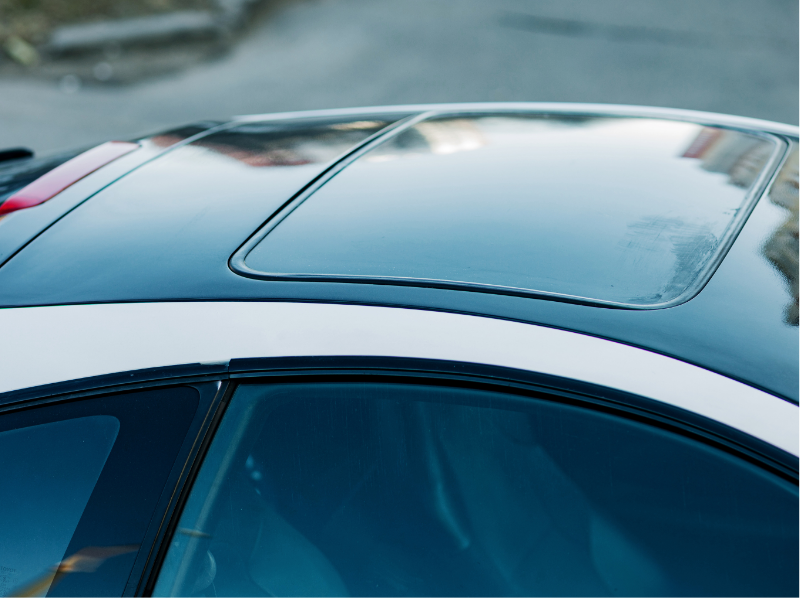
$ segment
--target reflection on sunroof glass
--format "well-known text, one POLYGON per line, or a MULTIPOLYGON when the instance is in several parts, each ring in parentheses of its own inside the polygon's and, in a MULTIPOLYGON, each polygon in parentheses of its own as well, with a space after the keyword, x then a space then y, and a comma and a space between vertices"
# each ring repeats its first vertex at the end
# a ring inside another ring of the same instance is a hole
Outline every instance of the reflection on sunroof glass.
POLYGON ((362 120, 336 122, 312 123, 304 122, 290 126, 284 123, 253 123, 241 125, 206 136, 192 143, 194 148, 202 148, 238 161, 242 165, 253 167, 292 167, 329 162, 386 126, 388 122, 384 120, 362 120))
POLYGON ((702 284, 744 217, 777 147, 777 141, 737 131, 658 119, 499 115, 432 119, 416 124, 368 152, 292 211, 273 219, 271 232, 245 257, 246 268, 267 276, 312 276, 451 287, 476 286, 513 293, 540 293, 638 307, 660 307, 690 298, 702 284))

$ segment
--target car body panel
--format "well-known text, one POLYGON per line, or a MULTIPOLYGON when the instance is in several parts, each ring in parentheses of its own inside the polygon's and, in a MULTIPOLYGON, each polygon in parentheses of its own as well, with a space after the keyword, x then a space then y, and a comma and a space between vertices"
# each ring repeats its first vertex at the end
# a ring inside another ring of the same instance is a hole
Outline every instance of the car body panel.
MULTIPOLYGON (((240 244, 296 191, 323 171, 338 154, 382 127, 368 124, 366 130, 335 129, 342 124, 340 119, 315 130, 316 123, 304 120, 299 128, 294 122, 285 126, 242 124, 176 146, 167 134, 158 140, 172 148, 159 160, 137 165, 133 173, 96 193, 88 204, 92 209, 72 211, 32 243, 25 254, 54 243, 60 247, 56 261, 38 262, 36 270, 30 273, 30 284, 36 282, 41 291, 64 285, 38 269, 53 269, 65 275, 61 259, 81 268, 84 273, 71 281, 94 296, 98 285, 105 285, 132 300, 139 299, 144 281, 156 282, 166 267, 171 282, 163 290, 185 281, 204 288, 197 297, 207 297, 222 272, 228 272, 227 259, 240 244), (121 271, 128 271, 126 286, 113 281, 121 271), (280 148, 281 143, 298 145, 298 128, 302 134, 298 149, 280 148), (176 268, 183 272, 176 280, 176 268)), ((84 189, 73 190, 82 181, 50 201, 63 203, 74 194, 87 193, 84 189)), ((16 260, 6 264, 7 271, 15 270, 16 260)), ((130 165, 118 165, 131 171, 130 165)), ((19 287, 17 293, 28 294, 19 287)))
MULTIPOLYGON (((268 168, 254 167, 234 158, 236 142, 227 139, 228 154, 197 145, 178 146, 113 183, 48 228, 0 269, 0 307, 87 303, 201 300, 287 300, 403 306, 489 316, 585 333, 672 356, 797 402, 798 396, 797 299, 796 250, 786 224, 792 221, 792 201, 774 200, 772 190, 759 201, 723 261, 704 288, 692 300, 665 310, 638 311, 580 305, 551 299, 523 298, 505 294, 425 287, 332 282, 264 281, 239 276, 230 269, 228 259, 266 220, 336 162, 268 168)), ((761 130, 785 137, 793 148, 782 172, 796 171, 796 128, 704 113, 623 107, 524 104, 398 107, 303 113, 242 118, 223 127, 272 125, 291 127, 296 120, 350 122, 382 118, 396 119, 416 111, 493 110, 589 115, 622 115, 664 118, 746 130, 761 130)), ((252 144, 242 136, 239 150, 245 152, 252 144)), ((78 183, 36 211, 77 189, 78 183)))
MULTIPOLYGON (((205 122, 166 131, 162 133, 137 139, 138 148, 81 178, 42 204, 0 216, 0 266, 55 222, 108 185, 160 155, 166 150, 189 139, 204 135, 221 124, 217 122, 205 122)), ((6 176, 10 181, 4 181, 0 202, 4 201, 13 193, 31 182, 26 171, 41 165, 35 172, 38 176, 45 175, 54 168, 74 157, 76 152, 61 154, 55 157, 17 161, 10 165, 0 164, 0 177, 6 176)))
POLYGON ((168 365, 223 362, 238 358, 261 357, 378 356, 443 360, 506 367, 591 383, 659 401, 721 422, 797 456, 798 452, 798 406, 720 375, 668 357, 602 339, 550 328, 467 315, 394 308, 328 304, 265 302, 198 302, 190 303, 140 303, 21 308, 0 311, 0 326, 8 342, 0 351, 2 392, 90 376, 168 365), (45 371, 39 368, 40 362, 53 366, 45 371), (38 349, 36 362, 28 359, 38 349), (82 334, 91 328, 90 339, 82 334))

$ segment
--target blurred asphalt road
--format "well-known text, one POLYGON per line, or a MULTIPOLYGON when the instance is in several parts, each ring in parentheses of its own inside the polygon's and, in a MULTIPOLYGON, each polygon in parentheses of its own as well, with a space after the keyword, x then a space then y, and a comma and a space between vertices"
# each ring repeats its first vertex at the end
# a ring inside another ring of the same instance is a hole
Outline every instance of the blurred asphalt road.
POLYGON ((290 110, 427 102, 486 101, 564 101, 654 105, 729 113, 798 124, 798 0, 483 0, 298 0, 278 5, 225 56, 174 75, 127 86, 87 85, 72 93, 63 92, 55 81, 9 76, 0 80, 0 148, 24 144, 40 153, 124 138, 200 119, 290 110))

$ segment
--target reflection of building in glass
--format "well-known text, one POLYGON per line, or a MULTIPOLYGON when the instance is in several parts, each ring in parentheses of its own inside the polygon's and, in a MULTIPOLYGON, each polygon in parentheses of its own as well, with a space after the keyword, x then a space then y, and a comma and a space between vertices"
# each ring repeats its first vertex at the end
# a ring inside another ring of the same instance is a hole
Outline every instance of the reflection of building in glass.
MULTIPOLYGON (((784 319, 789 324, 798 325, 798 152, 796 147, 784 164, 771 188, 769 195, 770 201, 788 211, 788 217, 772 234, 762 247, 764 255, 786 280, 791 299, 785 310, 784 319)), ((759 138, 735 132, 712 128, 704 128, 681 156, 701 160, 701 167, 705 170, 729 175, 729 183, 746 189, 753 183, 768 161, 771 150, 770 144, 764 144, 759 138)))
POLYGON ((422 122, 396 136, 369 153, 365 160, 372 162, 391 160, 403 156, 410 156, 424 154, 432 154, 443 155, 479 149, 487 144, 487 140, 475 119, 442 119, 422 122))
POLYGON ((728 175, 731 184, 741 188, 749 188, 765 167, 773 148, 771 144, 766 144, 763 139, 738 132, 715 128, 703 128, 681 157, 699 159, 704 170, 728 175))
POLYGON ((363 160, 369 162, 380 162, 429 154, 446 155, 477 150, 498 142, 502 146, 501 136, 513 136, 524 142, 533 141, 532 136, 541 131, 551 131, 557 128, 566 128, 573 129, 585 127, 591 122, 599 123, 604 120, 592 117, 565 115, 545 115, 535 117, 519 115, 501 115, 462 118, 446 117, 432 119, 423 121, 393 137, 368 153, 363 160))
POLYGON ((786 308, 784 317, 786 322, 792 325, 798 325, 798 220, 799 216, 798 207, 798 150, 796 146, 785 162, 771 188, 769 198, 772 203, 781 207, 788 212, 787 218, 773 233, 764 244, 763 251, 768 260, 779 270, 786 280, 792 299, 786 308))
MULTIPOLYGON (((361 120, 331 124, 322 124, 316 127, 306 124, 302 126, 277 123, 261 123, 245 124, 213 133, 190 144, 231 158, 251 167, 285 167, 330 162, 388 124, 384 121, 361 120)), ((157 144, 172 145, 176 141, 172 132, 151 139, 157 144)))
POLYGON ((486 139, 476 124, 474 120, 458 119, 456 120, 423 122, 417 125, 416 129, 426 141, 432 154, 450 154, 478 149, 486 145, 486 139))
POLYGON ((207 121, 189 125, 182 127, 173 129, 139 140, 140 143, 144 145, 152 144, 159 148, 167 148, 172 146, 189 138, 204 132, 213 127, 220 124, 217 122, 207 121))

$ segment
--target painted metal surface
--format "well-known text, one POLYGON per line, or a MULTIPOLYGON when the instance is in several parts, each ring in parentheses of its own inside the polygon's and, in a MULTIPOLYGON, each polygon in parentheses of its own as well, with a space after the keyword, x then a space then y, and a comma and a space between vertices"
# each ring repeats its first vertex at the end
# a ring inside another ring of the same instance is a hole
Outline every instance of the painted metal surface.
MULTIPOLYGON (((180 277, 170 276, 173 283, 204 282, 209 292, 221 269, 227 272, 227 259, 244 240, 297 190, 313 179, 339 155, 385 126, 390 120, 339 119, 322 123, 306 120, 279 125, 247 123, 183 139, 168 132, 142 142, 143 149, 131 154, 149 153, 125 178, 97 192, 86 205, 92 209, 70 212, 31 243, 27 252, 43 243, 52 248, 48 239, 57 238, 59 249, 48 265, 37 261, 38 267, 63 269, 61 262, 69 254, 84 272, 72 281, 93 287, 103 281, 135 300, 144 281, 157 281, 158 271, 183 265, 180 277), (121 287, 108 280, 135 264, 144 272, 124 277, 128 284, 121 287), (152 162, 153 153, 166 150, 164 157, 152 162)), ((51 286, 36 267, 26 277, 28 291, 51 286)), ((61 200, 73 190, 69 189, 35 211, 61 200)), ((10 273, 17 260, 3 267, 10 273)))
POLYGON ((104 143, 78 155, 53 169, 12 195, 0 205, 0 215, 36 206, 46 202, 65 189, 91 173, 126 154, 132 152, 140 147, 138 143, 113 141, 104 143))
MULTIPOLYGON (((124 172, 115 173, 87 203, 82 201, 98 188, 84 189, 81 185, 143 152, 138 150, 93 174, 40 207, 9 216, 0 225, 0 251, 16 229, 12 219, 68 201, 79 206, 42 233, 0 269, 0 307, 100 302, 268 299, 404 306, 492 316, 586 333, 676 357, 798 402, 797 286, 797 246, 790 227, 797 213, 797 158, 795 145, 767 194, 756 205, 726 257, 704 288, 690 301, 666 310, 632 311, 491 293, 425 287, 322 282, 262 281, 239 276, 228 267, 228 259, 264 222, 336 161, 260 167, 239 159, 256 156, 265 161, 264 134, 325 121, 340 123, 398 119, 400 107, 369 111, 345 110, 243 118, 233 122, 260 132, 253 139, 246 133, 207 138, 207 145, 181 142, 156 160, 150 160, 115 182, 124 172)), ((465 112, 481 109, 591 115, 631 115, 746 129, 759 127, 780 135, 797 135, 797 128, 705 113, 591 105, 464 105, 465 112)), ((411 112, 432 107, 406 107, 411 112)))
MULTIPOLYGON (((0 266, 54 223, 103 188, 158 156, 169 149, 201 136, 220 125, 216 122, 203 122, 166 131, 136 140, 138 148, 97 169, 56 194, 45 202, 32 207, 28 210, 18 211, 0 216, 0 266)), ((76 154, 68 153, 0 167, 0 198, 6 198, 33 180, 43 176, 76 154)))
POLYGON ((0 328, 4 333, 4 343, 0 348, 0 392, 91 376, 159 366, 201 362, 214 362, 246 357, 371 356, 439 359, 514 368, 583 381, 629 392, 703 415, 758 438, 796 456, 798 452, 798 406, 748 386, 678 360, 598 338, 549 328, 479 317, 429 311, 348 305, 265 302, 197 302, 189 303, 142 303, 23 308, 0 310, 0 328))

